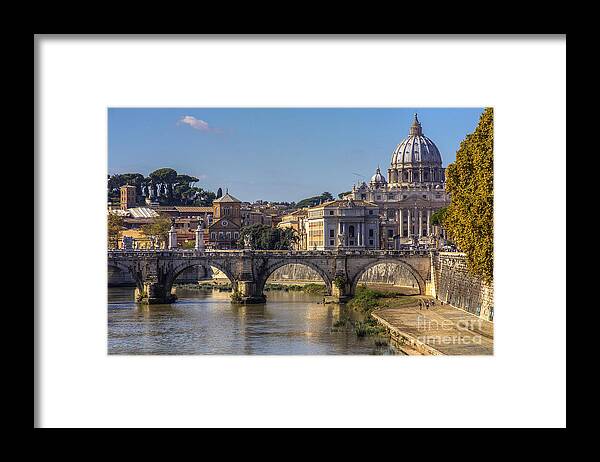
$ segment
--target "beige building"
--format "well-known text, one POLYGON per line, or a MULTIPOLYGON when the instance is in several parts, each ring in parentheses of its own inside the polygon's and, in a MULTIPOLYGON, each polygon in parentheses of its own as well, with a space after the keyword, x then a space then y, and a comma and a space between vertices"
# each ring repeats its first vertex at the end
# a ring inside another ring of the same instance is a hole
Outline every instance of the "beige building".
POLYGON ((305 227, 305 221, 308 216, 308 212, 307 209, 299 209, 281 217, 280 221, 277 225, 277 227, 282 229, 291 228, 298 234, 298 240, 295 246, 296 250, 307 250, 307 235, 305 227))
POLYGON ((400 142, 392 153, 391 162, 388 171, 387 180, 378 168, 369 183, 364 182, 353 186, 352 191, 345 198, 372 202, 378 206, 381 220, 381 248, 390 249, 399 248, 401 244, 430 244, 433 230, 431 216, 435 211, 449 205, 450 199, 445 189, 445 170, 442 166, 441 154, 432 140, 425 136, 416 113, 407 137, 400 142))
POLYGON ((348 199, 331 201, 306 209, 307 216, 303 221, 306 238, 306 250, 330 250, 340 248, 369 249, 379 249, 379 209, 376 204, 361 200, 348 199))

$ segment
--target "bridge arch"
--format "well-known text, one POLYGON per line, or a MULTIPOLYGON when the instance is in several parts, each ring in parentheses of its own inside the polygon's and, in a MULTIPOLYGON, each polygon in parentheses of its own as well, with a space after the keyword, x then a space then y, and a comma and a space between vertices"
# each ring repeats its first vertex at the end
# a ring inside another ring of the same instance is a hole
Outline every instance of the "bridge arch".
POLYGON ((372 261, 361 267, 351 278, 350 294, 354 294, 359 281, 362 276, 366 271, 375 266, 388 263, 400 265, 406 269, 414 278, 416 280, 420 295, 424 295, 426 292, 426 282, 419 272, 410 264, 400 259, 390 257, 388 258, 383 258, 372 261))
POLYGON ((205 274, 208 274, 208 267, 214 267, 224 273, 230 281, 234 291, 236 287, 237 280, 228 268, 217 261, 207 260, 202 261, 189 261, 176 266, 171 273, 168 279, 166 286, 167 290, 170 291, 178 276, 187 270, 191 268, 199 266, 203 267, 205 274))
POLYGON ((114 261, 109 260, 107 265, 108 269, 112 268, 116 269, 120 272, 130 274, 137 288, 141 290, 143 287, 143 282, 141 276, 133 269, 131 265, 125 263, 114 261))
POLYGON ((325 284, 326 288, 326 295, 330 295, 332 287, 332 277, 321 267, 315 263, 307 260, 294 258, 290 259, 286 258, 287 259, 279 259, 268 263, 267 266, 260 270, 260 273, 256 275, 257 277, 256 290, 258 294, 262 294, 266 283, 268 279, 276 270, 285 266, 295 264, 307 267, 315 271, 321 277, 325 284))

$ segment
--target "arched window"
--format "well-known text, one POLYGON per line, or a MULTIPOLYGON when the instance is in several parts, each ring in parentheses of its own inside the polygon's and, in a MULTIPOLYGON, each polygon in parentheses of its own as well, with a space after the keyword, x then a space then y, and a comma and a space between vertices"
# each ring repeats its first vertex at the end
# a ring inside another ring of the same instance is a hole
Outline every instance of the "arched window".
POLYGON ((355 226, 351 225, 349 227, 349 237, 354 237, 354 227, 355 226))

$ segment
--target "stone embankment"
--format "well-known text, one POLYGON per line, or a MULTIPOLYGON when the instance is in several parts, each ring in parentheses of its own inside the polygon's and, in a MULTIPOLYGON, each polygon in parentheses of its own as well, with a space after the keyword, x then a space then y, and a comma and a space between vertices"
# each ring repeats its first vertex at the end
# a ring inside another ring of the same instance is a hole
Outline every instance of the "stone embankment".
POLYGON ((492 322, 494 309, 493 294, 493 283, 486 283, 467 272, 466 258, 463 253, 449 252, 441 252, 432 256, 431 287, 431 295, 444 302, 492 322))

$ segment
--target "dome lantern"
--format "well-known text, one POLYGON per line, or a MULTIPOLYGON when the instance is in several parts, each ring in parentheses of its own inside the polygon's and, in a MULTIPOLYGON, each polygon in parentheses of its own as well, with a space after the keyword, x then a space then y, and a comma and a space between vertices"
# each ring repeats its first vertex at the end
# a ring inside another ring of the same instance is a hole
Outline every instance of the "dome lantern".
POLYGON ((417 114, 416 112, 414 115, 414 120, 410 128, 409 132, 409 136, 422 136, 422 127, 418 119, 417 114))

